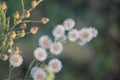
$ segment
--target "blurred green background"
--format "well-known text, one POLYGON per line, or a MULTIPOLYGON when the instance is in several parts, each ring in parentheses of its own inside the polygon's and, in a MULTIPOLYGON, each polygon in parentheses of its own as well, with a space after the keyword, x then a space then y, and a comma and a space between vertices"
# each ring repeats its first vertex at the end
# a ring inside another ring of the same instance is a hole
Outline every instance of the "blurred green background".
MULTIPOLYGON (((80 29, 84 27, 90 27, 90 26, 94 27, 99 30, 97 31, 99 32, 98 36, 89 43, 88 43, 84 46, 80 47, 75 43, 67 42, 67 45, 64 46, 64 50, 60 56, 58 56, 61 61, 62 61, 63 65, 62 71, 60 73, 56 74, 56 79, 54 80, 120 80, 120 0, 44 0, 36 9, 31 12, 31 18, 29 19, 35 20, 39 20, 43 17, 47 17, 51 19, 49 23, 45 25, 41 24, 28 24, 28 31, 30 29, 29 28, 35 26, 40 26, 38 34, 34 35, 28 35, 24 38, 19 39, 14 42, 16 42, 15 46, 20 46, 21 49, 23 53, 22 54, 24 58, 24 62, 20 68, 17 68, 22 71, 20 72, 24 75, 27 68, 30 62, 33 58, 33 53, 34 49, 38 47, 38 40, 41 35, 49 35, 52 39, 52 31, 54 27, 58 24, 62 24, 65 19, 68 18, 72 18, 74 19, 76 23, 75 27, 76 29, 80 29)), ((21 3, 20 5, 21 0, 1 0, 3 1, 7 1, 8 5, 8 11, 7 15, 9 16, 13 16, 13 14, 16 10, 21 11, 21 3)), ((0 80, 2 80, 6 78, 8 74, 9 67, 8 62, 4 62, 0 61, 0 80)), ((28 9, 32 0, 24 0, 25 4, 25 8, 28 9)))

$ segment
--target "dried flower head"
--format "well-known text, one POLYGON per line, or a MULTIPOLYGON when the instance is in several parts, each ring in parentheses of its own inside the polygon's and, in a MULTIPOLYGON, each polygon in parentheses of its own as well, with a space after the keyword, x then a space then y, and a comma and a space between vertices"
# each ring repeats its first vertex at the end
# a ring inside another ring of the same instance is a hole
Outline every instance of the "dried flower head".
POLYGON ((10 65, 14 67, 18 67, 22 64, 23 60, 22 56, 19 54, 12 54, 9 59, 10 65))
POLYGON ((60 60, 56 58, 53 59, 49 61, 51 62, 48 63, 48 67, 49 65, 52 69, 54 73, 59 73, 57 72, 61 71, 62 67, 62 64, 60 60))
POLYGON ((47 75, 46 73, 42 68, 34 67, 35 68, 31 70, 31 73, 33 80, 45 80, 45 79, 47 75))
POLYGON ((47 56, 48 55, 46 50, 43 48, 39 48, 41 47, 37 48, 34 50, 34 56, 37 60, 42 61, 46 60, 47 56))
POLYGON ((79 32, 79 38, 81 41, 88 42, 93 38, 93 35, 90 28, 82 28, 79 32))
POLYGON ((52 41, 49 36, 45 35, 44 35, 40 37, 39 40, 39 45, 44 48, 47 49, 49 48, 52 42, 52 41))
POLYGON ((63 36, 65 32, 65 27, 64 29, 63 25, 58 25, 54 28, 53 32, 53 36, 57 38, 62 37, 63 36))
POLYGON ((72 31, 69 31, 68 35, 68 39, 73 42, 75 42, 79 37, 79 35, 78 30, 74 29, 70 30, 72 31))
POLYGON ((63 23, 63 24, 66 30, 71 30, 75 25, 75 21, 73 19, 70 18, 66 19, 63 23))
POLYGON ((56 42, 52 44, 51 44, 50 48, 50 52, 55 55, 59 55, 63 50, 63 46, 61 42, 56 42))

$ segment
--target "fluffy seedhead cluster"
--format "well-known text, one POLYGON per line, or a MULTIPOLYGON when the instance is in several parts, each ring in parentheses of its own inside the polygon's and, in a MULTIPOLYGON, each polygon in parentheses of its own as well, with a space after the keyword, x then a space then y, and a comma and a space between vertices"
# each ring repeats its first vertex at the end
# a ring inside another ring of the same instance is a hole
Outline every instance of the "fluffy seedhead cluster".
POLYGON ((37 64, 38 65, 33 66, 33 67, 30 72, 31 77, 35 80, 54 80, 54 76, 53 76, 54 74, 59 72, 60 70, 61 72, 62 67, 62 63, 59 59, 55 58, 51 59, 51 57, 49 60, 50 55, 53 55, 55 57, 61 54, 64 48, 65 42, 68 41, 73 42, 77 42, 78 44, 78 45, 82 46, 86 44, 86 43, 91 41, 94 37, 96 37, 98 33, 96 29, 91 27, 87 28, 83 28, 79 30, 74 28, 75 26, 75 21, 73 19, 69 18, 67 19, 62 23, 64 24, 60 24, 56 25, 52 32, 52 33, 54 37, 52 40, 48 35, 44 35, 40 37, 38 41, 39 47, 34 50, 33 54, 36 61, 38 61, 37 64), (49 68, 51 68, 51 72, 52 76, 47 76, 50 75, 48 72, 49 68), (51 78, 48 78, 49 77, 51 78))

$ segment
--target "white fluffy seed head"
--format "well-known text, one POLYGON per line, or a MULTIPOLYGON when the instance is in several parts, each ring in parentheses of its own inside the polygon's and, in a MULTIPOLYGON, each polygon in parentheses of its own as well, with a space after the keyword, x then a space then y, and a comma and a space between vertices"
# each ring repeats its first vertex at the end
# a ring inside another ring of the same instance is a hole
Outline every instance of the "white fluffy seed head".
POLYGON ((30 74, 32 78, 33 76, 33 75, 38 69, 39 71, 39 67, 35 66, 31 69, 30 74))
POLYGON ((83 46, 88 42, 85 41, 79 40, 77 41, 79 46, 83 46))
POLYGON ((96 37, 98 35, 98 31, 94 28, 92 27, 88 28, 91 30, 93 37, 96 37))
POLYGON ((19 54, 12 54, 9 59, 10 65, 14 67, 18 67, 22 64, 23 60, 22 56, 19 54))
POLYGON ((65 32, 65 27, 64 29, 63 25, 58 25, 54 28, 53 32, 53 36, 57 38, 62 37, 63 36, 65 32))
POLYGON ((34 80, 45 80, 46 76, 46 72, 42 69, 38 67, 35 67, 31 69, 31 76, 33 79, 34 80))
POLYGON ((79 32, 79 38, 81 41, 88 42, 93 38, 93 35, 90 29, 91 28, 82 28, 79 32))
POLYGON ((60 60, 56 58, 53 59, 49 61, 51 62, 48 63, 48 67, 49 65, 52 69, 54 73, 59 73, 57 72, 61 71, 62 67, 62 64, 60 60))
POLYGON ((79 34, 78 30, 74 29, 70 30, 72 31, 69 31, 68 35, 68 39, 73 42, 76 42, 74 41, 78 40, 79 36, 79 34))
POLYGON ((47 56, 48 55, 46 50, 43 48, 39 48, 41 47, 37 48, 34 50, 34 56, 38 61, 42 61, 46 60, 47 56))
POLYGON ((63 42, 68 38, 66 37, 68 36, 64 35, 60 37, 59 38, 55 37, 55 41, 63 42))
POLYGON ((39 39, 39 41, 38 41, 40 46, 46 49, 48 49, 50 46, 52 42, 52 41, 49 36, 45 35, 43 37, 42 35, 39 39))
POLYGON ((75 25, 75 21, 73 19, 69 18, 67 19, 63 22, 63 24, 64 26, 67 31, 72 29, 75 25))
POLYGON ((59 55, 63 50, 63 46, 61 42, 56 42, 52 44, 50 48, 50 52, 55 55, 59 55))

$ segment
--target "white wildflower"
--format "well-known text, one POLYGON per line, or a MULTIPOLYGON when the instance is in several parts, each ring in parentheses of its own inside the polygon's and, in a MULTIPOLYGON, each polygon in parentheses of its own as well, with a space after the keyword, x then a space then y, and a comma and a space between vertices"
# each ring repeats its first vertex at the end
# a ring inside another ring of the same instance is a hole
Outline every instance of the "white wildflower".
POLYGON ((75 21, 73 19, 70 18, 66 19, 63 23, 63 24, 66 30, 71 30, 75 25, 75 21))
POLYGON ((34 56, 37 60, 42 61, 43 61, 47 58, 47 54, 48 55, 46 50, 43 48, 39 48, 41 47, 37 48, 34 50, 34 56))
POLYGON ((38 69, 39 71, 39 67, 35 66, 31 69, 30 74, 32 78, 33 76, 33 75, 38 69))
POLYGON ((47 49, 49 48, 52 42, 52 41, 49 36, 45 35, 43 37, 42 35, 39 39, 39 45, 44 48, 47 49))
POLYGON ((93 37, 96 37, 98 33, 98 32, 95 28, 91 27, 90 28, 90 29, 93 35, 93 37))
POLYGON ((53 59, 49 61, 51 62, 48 63, 48 67, 49 65, 52 69, 54 73, 59 73, 57 72, 61 71, 62 67, 62 64, 60 60, 56 58, 53 59))
POLYGON ((79 32, 79 38, 81 41, 88 42, 93 38, 93 35, 90 29, 91 28, 82 28, 79 32))
POLYGON ((58 25, 54 28, 53 32, 53 36, 57 38, 62 37, 63 36, 65 32, 65 27, 64 29, 63 25, 58 25))
POLYGON ((14 67, 18 67, 22 64, 23 60, 22 56, 19 54, 13 54, 11 55, 9 61, 11 66, 12 65, 14 67))
POLYGON ((68 39, 73 42, 75 42, 79 37, 79 35, 78 30, 74 29, 70 31, 69 31, 68 35, 68 39))
POLYGON ((64 35, 60 37, 59 38, 55 37, 55 41, 59 41, 62 42, 66 40, 68 38, 66 37, 68 36, 64 35))
POLYGON ((63 50, 63 46, 61 42, 56 42, 52 44, 50 48, 50 52, 55 55, 59 55, 63 50))
POLYGON ((47 74, 46 73, 43 69, 39 68, 35 68, 35 70, 34 68, 32 72, 31 70, 32 76, 30 76, 34 79, 32 80, 45 80, 47 74))
POLYGON ((79 40, 77 41, 79 46, 83 46, 88 42, 86 41, 79 40))

